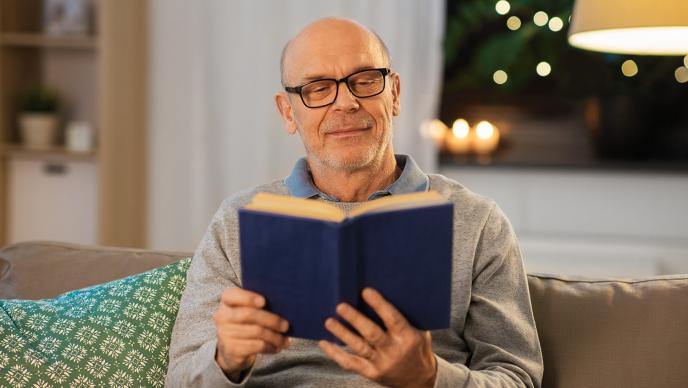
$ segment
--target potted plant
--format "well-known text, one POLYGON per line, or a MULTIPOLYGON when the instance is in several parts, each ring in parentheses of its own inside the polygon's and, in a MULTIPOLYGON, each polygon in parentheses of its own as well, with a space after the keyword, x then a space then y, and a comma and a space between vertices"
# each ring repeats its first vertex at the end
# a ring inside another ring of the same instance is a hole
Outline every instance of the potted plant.
POLYGON ((48 148, 55 144, 56 139, 58 122, 57 112, 58 106, 58 98, 57 94, 53 89, 43 86, 35 86, 28 91, 23 98, 21 104, 21 113, 19 117, 20 136, 24 145, 28 148, 48 148))

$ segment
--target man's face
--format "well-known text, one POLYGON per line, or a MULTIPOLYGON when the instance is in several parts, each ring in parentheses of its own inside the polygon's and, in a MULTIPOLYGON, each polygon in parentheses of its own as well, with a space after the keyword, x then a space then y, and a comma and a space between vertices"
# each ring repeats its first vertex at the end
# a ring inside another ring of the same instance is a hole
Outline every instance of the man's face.
MULTIPOLYGON (((311 108, 305 106, 298 94, 279 93, 276 97, 277 105, 289 133, 293 134, 298 131, 304 144, 309 160, 324 167, 349 172, 364 168, 381 159, 387 151, 391 153, 392 117, 399 114, 399 96, 400 86, 398 74, 393 73, 385 77, 385 89, 378 95, 365 98, 355 97, 344 82, 338 85, 338 94, 334 103, 325 107, 311 108)), ((317 79, 330 78, 339 79, 364 69, 382 68, 390 66, 377 41, 370 33, 351 23, 333 22, 334 25, 317 26, 300 34, 291 44, 285 60, 285 85, 298 86, 317 79)))

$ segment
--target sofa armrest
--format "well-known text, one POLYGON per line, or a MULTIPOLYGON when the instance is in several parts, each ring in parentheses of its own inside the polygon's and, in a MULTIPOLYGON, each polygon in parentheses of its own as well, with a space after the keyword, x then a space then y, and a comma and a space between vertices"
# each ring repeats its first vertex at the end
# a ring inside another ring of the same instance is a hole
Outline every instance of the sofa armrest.
POLYGON ((46 241, 33 241, 14 244, 0 249, 0 258, 9 262, 11 270, 4 277, 0 277, 0 299, 34 299, 51 298, 65 292, 110 281, 139 273, 174 262, 182 258, 192 256, 191 252, 173 252, 85 245, 46 241))
POLYGON ((13 289, 10 289, 9 280, 7 280, 11 267, 10 263, 1 257, 0 258, 0 298, 2 298, 2 295, 9 295, 14 293, 13 289))
POLYGON ((645 387, 684 388, 688 379, 688 329, 688 275, 659 276, 640 279, 589 279, 577 277, 534 274, 528 276, 532 305, 543 354, 545 367, 543 387, 571 388, 586 387, 591 388, 614 387, 637 388, 645 387))

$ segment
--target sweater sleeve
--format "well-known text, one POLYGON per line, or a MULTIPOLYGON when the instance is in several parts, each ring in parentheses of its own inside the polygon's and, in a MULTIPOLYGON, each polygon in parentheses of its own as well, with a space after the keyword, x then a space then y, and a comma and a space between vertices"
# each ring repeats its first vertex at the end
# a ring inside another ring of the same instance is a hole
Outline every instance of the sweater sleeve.
POLYGON ((517 240, 510 224, 500 209, 494 204, 489 213, 476 248, 474 261, 471 296, 463 336, 472 354, 467 365, 450 363, 436 355, 438 368, 435 387, 540 387, 543 373, 543 361, 531 305, 527 280, 517 240))
POLYGON ((234 210, 223 204, 213 218, 193 258, 187 274, 187 284, 182 296, 172 335, 169 355, 170 359, 166 381, 166 387, 242 387, 251 373, 245 373, 241 383, 234 384, 227 378, 215 360, 217 338, 214 324, 213 315, 217 308, 221 294, 227 288, 239 286, 239 278, 228 257, 228 244, 232 243, 228 226, 230 218, 236 217, 234 210))

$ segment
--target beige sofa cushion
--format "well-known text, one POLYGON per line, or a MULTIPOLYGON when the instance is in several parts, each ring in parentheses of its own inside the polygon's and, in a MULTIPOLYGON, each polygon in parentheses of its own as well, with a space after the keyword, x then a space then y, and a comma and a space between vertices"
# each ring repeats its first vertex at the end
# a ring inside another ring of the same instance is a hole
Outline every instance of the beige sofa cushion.
POLYGON ((32 299, 51 298, 65 292, 110 281, 139 273, 177 261, 182 258, 192 256, 191 252, 166 252, 146 250, 82 245, 44 241, 35 241, 15 244, 0 249, 0 257, 13 265, 5 279, 0 280, 0 299, 32 299))
POLYGON ((12 293, 14 292, 9 289, 9 283, 6 279, 9 275, 10 267, 10 263, 1 257, 0 258, 0 295, 12 293), (3 289, 8 288, 5 290, 3 289))
MULTIPOLYGON (((571 387, 602 388, 612 387, 637 388, 643 387, 684 388, 688 386, 688 284, 688 275, 659 277, 633 281, 591 280, 560 276, 528 275, 531 297, 545 362, 544 387, 567 388, 571 387)), ((164 252, 48 242, 31 242, 16 244, 0 249, 0 298, 18 298, 27 299, 50 298, 67 291, 102 283, 146 271, 191 256, 191 252, 164 252), (12 266, 3 279, 2 272, 4 259, 12 266)))
POLYGON ((1 257, 0 258, 0 280, 2 280, 7 274, 9 272, 10 266, 9 262, 8 262, 1 257))
POLYGON ((599 281, 541 275, 529 275, 529 283, 533 307, 543 352, 545 369, 543 387, 571 388, 620 387, 628 388, 643 387, 683 388, 688 387, 688 275, 658 277, 634 281, 599 281))

